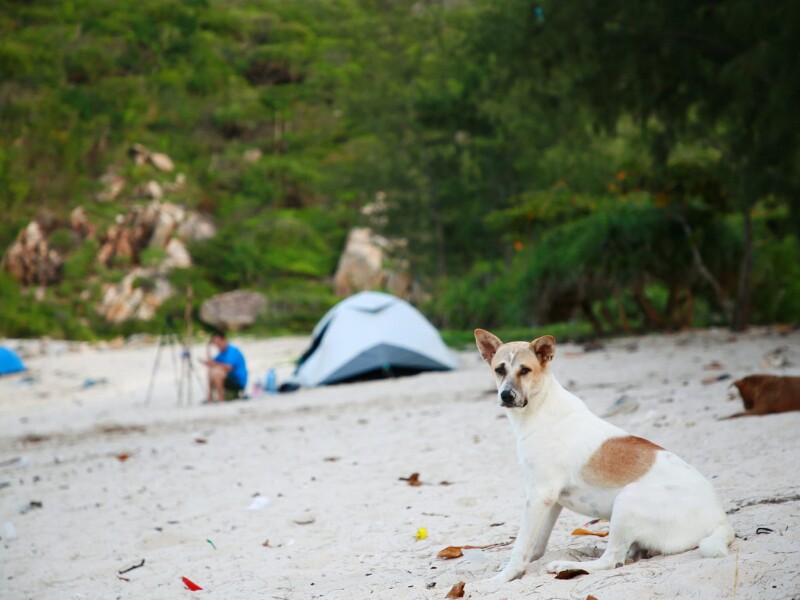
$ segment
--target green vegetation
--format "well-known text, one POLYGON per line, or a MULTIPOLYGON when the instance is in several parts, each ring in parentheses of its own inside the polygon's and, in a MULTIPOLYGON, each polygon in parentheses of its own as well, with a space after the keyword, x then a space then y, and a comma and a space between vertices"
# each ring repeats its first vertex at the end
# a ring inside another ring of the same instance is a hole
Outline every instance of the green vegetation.
MULTIPOLYGON (((95 263, 96 243, 78 243, 67 225, 69 212, 81 204, 100 232, 137 201, 129 188, 111 204, 92 199, 103 187, 99 178, 111 168, 130 182, 175 179, 132 162, 126 153, 134 142, 170 156, 188 183, 170 199, 214 216, 218 237, 190 247, 195 267, 170 274, 173 286, 195 290, 195 306, 214 293, 242 287, 264 291, 272 307, 254 329, 264 332, 306 331, 334 301, 330 283, 348 229, 363 224, 359 209, 381 197, 386 203, 384 234, 408 239, 408 260, 430 299, 420 307, 438 325, 454 331, 488 326, 506 331, 539 331, 562 322, 569 337, 720 324, 740 329, 751 323, 800 321, 800 86, 800 4, 777 0, 765 8, 746 0, 620 0, 398 1, 350 0, 73 0, 66 2, 1 2, 0 40, 0 248, 7 248, 26 224, 45 208, 58 220, 49 244, 65 256, 62 281, 43 290, 25 289, 0 272, 0 336, 96 337, 159 329, 166 314, 183 314, 183 298, 168 300, 155 321, 117 326, 103 322, 94 311, 106 283, 121 280, 126 265, 116 261, 110 270, 95 263)), ((164 255, 157 249, 138 258, 143 265, 156 264, 164 255)))

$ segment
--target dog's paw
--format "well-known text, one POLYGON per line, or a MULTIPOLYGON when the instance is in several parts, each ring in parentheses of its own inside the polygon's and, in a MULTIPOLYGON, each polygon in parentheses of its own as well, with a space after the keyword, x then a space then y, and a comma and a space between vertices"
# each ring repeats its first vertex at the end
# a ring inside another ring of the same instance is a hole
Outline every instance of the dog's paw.
POLYGON ((547 573, 557 574, 563 571, 576 570, 583 570, 580 562, 568 561, 554 561, 547 564, 545 568, 546 568, 547 573))
POLYGON ((503 584, 520 578, 526 573, 524 568, 515 569, 517 568, 509 568, 508 566, 492 577, 478 582, 479 583, 483 583, 489 586, 498 587, 503 584))

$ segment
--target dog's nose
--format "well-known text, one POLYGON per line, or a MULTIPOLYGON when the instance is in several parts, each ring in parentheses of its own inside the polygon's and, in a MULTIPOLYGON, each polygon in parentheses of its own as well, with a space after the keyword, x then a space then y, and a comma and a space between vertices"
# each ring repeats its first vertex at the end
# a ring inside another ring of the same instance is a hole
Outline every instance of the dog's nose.
POLYGON ((500 397, 503 404, 512 404, 516 396, 515 392, 509 389, 501 390, 500 397))

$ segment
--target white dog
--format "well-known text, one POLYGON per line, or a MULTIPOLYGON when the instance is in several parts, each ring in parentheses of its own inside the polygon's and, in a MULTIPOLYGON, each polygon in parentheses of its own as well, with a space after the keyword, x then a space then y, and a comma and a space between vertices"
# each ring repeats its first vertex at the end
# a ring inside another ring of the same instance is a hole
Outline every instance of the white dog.
POLYGON ((567 391, 556 380, 548 366, 555 353, 555 339, 548 335, 529 342, 504 343, 488 331, 477 329, 474 336, 481 355, 490 364, 495 376, 500 404, 505 407, 517 439, 519 460, 523 468, 527 497, 520 528, 508 564, 490 582, 495 585, 522 577, 529 563, 543 555, 553 527, 563 507, 592 517, 609 519, 608 547, 599 559, 582 562, 557 561, 547 564, 546 569, 550 574, 578 568, 590 573, 623 565, 629 550, 668 554, 682 552, 699 546, 702 557, 724 557, 735 535, 713 487, 699 472, 675 455, 644 439, 635 437, 595 416, 578 397, 567 391))

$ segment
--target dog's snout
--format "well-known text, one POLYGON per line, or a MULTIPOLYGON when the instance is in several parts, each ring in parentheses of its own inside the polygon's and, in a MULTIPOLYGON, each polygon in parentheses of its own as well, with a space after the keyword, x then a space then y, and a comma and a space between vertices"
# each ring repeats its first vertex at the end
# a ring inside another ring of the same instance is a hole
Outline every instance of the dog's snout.
POLYGON ((512 404, 516 397, 516 395, 514 391, 510 389, 503 389, 500 394, 501 401, 505 404, 512 404))

